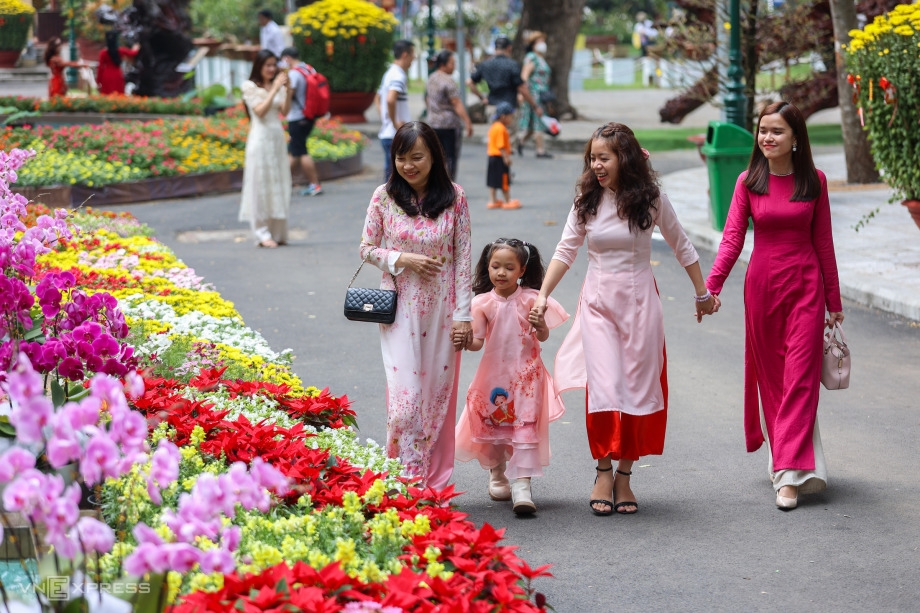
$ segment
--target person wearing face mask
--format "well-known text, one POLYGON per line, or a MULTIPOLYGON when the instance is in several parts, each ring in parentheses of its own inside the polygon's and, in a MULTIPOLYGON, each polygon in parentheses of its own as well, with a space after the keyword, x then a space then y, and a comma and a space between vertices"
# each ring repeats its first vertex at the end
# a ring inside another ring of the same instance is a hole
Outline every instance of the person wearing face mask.
POLYGON ((542 32, 536 31, 528 34, 525 39, 527 41, 526 50, 521 76, 529 91, 532 101, 526 101, 522 107, 518 127, 517 151, 519 155, 523 155, 524 144, 533 134, 536 146, 536 158, 553 158, 552 154, 546 152, 543 126, 541 117, 546 113, 543 100, 547 100, 551 97, 550 81, 552 71, 544 56, 547 50, 546 35, 542 32))

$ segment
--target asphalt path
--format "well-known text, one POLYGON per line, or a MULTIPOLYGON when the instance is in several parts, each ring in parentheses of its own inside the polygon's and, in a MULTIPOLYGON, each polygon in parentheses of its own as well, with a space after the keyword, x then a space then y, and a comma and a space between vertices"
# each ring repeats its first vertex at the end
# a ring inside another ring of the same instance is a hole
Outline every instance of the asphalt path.
MULTIPOLYGON (((544 478, 534 480, 533 493, 539 511, 533 518, 516 519, 507 503, 491 502, 486 493, 487 473, 474 462, 456 465, 457 504, 474 522, 506 528, 505 537, 531 565, 552 564, 555 578, 535 582, 558 612, 589 610, 670 611, 917 611, 920 528, 917 494, 920 327, 896 317, 845 302, 847 338, 853 351, 854 370, 849 391, 822 392, 819 420, 830 473, 828 492, 803 498, 799 509, 785 514, 774 507, 765 449, 746 454, 742 428, 743 355, 743 266, 737 266, 724 289, 722 312, 698 325, 693 316, 692 285, 663 240, 654 242, 653 257, 665 314, 671 407, 666 452, 637 462, 632 482, 641 510, 634 516, 594 517, 587 506, 594 473, 584 428, 584 394, 566 393, 567 413, 551 426, 553 460, 544 478)), ((236 305, 248 325, 260 331, 275 349, 293 348, 295 372, 306 382, 348 396, 357 412, 361 436, 382 442, 385 435, 384 376, 376 327, 348 321, 341 316, 345 288, 359 262, 358 247, 366 207, 382 170, 382 154, 374 141, 364 153, 365 173, 325 184, 326 194, 312 198, 295 196, 291 214, 292 244, 277 250, 256 249, 237 217, 239 194, 123 206, 156 230, 157 236, 236 305)), ((467 144, 462 158, 459 178, 470 199, 474 254, 497 237, 517 237, 537 245, 546 260, 560 237, 582 163, 579 155, 562 154, 551 160, 515 157, 513 193, 525 205, 518 211, 486 210, 485 147, 467 144)), ((573 315, 587 260, 583 253, 553 295, 573 315)), ((653 154, 655 168, 663 174, 700 164, 695 151, 653 154)), ((544 360, 552 370, 555 353, 568 328, 567 323, 544 344, 544 360)), ((472 378, 480 354, 462 356, 461 397, 472 378)), ((379 272, 364 270, 357 283, 376 284, 379 272)), ((701 252, 701 266, 708 273, 714 254, 701 252)))

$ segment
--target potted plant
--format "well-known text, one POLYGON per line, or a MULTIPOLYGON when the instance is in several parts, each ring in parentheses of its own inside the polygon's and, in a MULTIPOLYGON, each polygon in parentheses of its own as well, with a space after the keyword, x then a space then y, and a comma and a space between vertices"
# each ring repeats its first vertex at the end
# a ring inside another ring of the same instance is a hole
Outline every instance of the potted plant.
MULTIPOLYGON (((846 49, 849 73, 848 80, 853 87, 860 115, 868 131, 873 156, 886 181, 894 190, 892 201, 901 200, 920 228, 920 126, 920 71, 918 67, 920 52, 920 4, 901 4, 888 13, 879 16, 863 29, 850 32, 851 40, 846 49)), ((877 209, 866 217, 861 224, 876 213, 877 209)))
POLYGON ((331 93, 331 113, 347 123, 359 123, 364 121, 364 112, 370 105, 389 62, 397 21, 390 13, 365 0, 320 0, 293 13, 289 18, 290 31, 295 45, 299 50, 301 60, 311 65, 328 79, 331 93))
MULTIPOLYGON (((440 33, 441 39, 452 39, 458 26, 458 13, 455 5, 451 4, 445 8, 438 5, 433 6, 431 12, 435 31, 440 33)), ((467 36, 467 40, 475 39, 479 28, 487 22, 487 15, 481 8, 469 2, 463 2, 461 6, 463 17, 463 26, 467 36)), ((414 28, 417 33, 427 33, 429 26, 429 9, 428 5, 423 5, 414 19, 414 28)))
POLYGON ((35 11, 33 7, 25 4, 19 0, 0 0, 0 67, 9 68, 14 67, 22 50, 26 46, 29 28, 31 27, 35 11))
POLYGON ((101 24, 96 14, 97 10, 105 4, 120 12, 133 5, 133 0, 92 0, 83 4, 72 13, 77 39, 77 44, 79 48, 80 57, 86 60, 94 61, 98 60, 99 54, 105 45, 105 33, 108 27, 101 24))

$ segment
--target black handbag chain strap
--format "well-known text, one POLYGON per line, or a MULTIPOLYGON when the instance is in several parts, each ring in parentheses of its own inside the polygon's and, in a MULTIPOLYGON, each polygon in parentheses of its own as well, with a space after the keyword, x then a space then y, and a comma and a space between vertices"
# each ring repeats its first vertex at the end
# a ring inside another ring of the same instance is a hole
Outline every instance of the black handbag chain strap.
MULTIPOLYGON (((367 255, 366 255, 357 269, 347 287, 347 290, 351 288, 359 273, 363 266, 371 255, 371 251, 368 251, 367 255)), ((391 276, 393 276, 391 272, 391 276)), ((394 280, 395 283, 395 277, 394 280)))

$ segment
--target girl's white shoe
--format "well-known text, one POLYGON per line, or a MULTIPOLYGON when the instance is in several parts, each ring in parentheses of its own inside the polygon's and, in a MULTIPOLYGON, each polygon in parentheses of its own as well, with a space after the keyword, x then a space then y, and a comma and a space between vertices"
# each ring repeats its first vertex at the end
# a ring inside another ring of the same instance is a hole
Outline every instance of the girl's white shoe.
POLYGON ((488 492, 491 499, 498 501, 506 501, 512 498, 511 487, 509 481, 505 475, 506 464, 503 462, 496 467, 490 470, 490 475, 488 487, 488 492))
POLYGON ((514 513, 518 515, 529 515, 535 513, 537 509, 531 498, 531 478, 518 478, 511 485, 511 492, 514 513))
POLYGON ((781 496, 777 493, 776 502, 776 506, 781 510, 786 511, 794 509, 797 507, 797 497, 792 498, 781 496))

